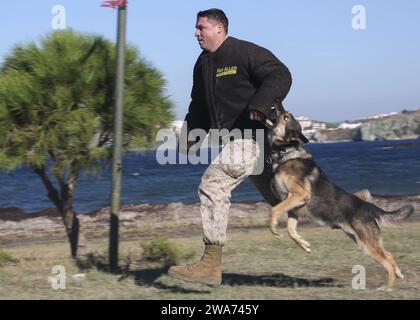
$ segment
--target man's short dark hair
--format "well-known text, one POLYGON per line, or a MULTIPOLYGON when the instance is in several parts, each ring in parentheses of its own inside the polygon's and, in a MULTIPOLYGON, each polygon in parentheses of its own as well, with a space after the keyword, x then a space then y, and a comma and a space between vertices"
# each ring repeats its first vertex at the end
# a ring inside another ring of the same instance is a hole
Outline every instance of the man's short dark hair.
POLYGON ((229 22, 228 19, 225 14, 222 10, 216 8, 212 8, 212 9, 205 10, 203 11, 199 11, 197 15, 197 20, 201 17, 207 17, 208 20, 211 20, 217 23, 221 23, 222 24, 224 28, 226 33, 228 33, 228 26, 229 22))

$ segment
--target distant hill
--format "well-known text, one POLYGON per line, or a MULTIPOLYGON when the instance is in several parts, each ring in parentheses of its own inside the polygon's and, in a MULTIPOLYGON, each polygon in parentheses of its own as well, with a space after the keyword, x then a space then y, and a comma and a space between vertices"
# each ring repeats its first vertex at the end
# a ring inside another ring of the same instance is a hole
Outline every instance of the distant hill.
POLYGON ((399 113, 386 114, 382 114, 354 121, 342 123, 336 128, 322 128, 315 130, 304 130, 304 134, 313 142, 319 142, 358 141, 392 140, 411 139, 418 139, 420 136, 420 109, 412 111, 405 110, 399 113))
MULTIPOLYGON (((302 130, 305 136, 312 142, 323 143, 345 141, 365 141, 415 139, 420 138, 420 109, 412 111, 403 110, 399 113, 395 112, 388 114, 380 114, 371 116, 357 120, 350 121, 346 121, 342 123, 332 123, 318 120, 314 120, 301 116, 296 117, 297 121, 301 124, 302 130)), ((178 134, 183 122, 182 120, 172 121, 171 128, 178 134)))

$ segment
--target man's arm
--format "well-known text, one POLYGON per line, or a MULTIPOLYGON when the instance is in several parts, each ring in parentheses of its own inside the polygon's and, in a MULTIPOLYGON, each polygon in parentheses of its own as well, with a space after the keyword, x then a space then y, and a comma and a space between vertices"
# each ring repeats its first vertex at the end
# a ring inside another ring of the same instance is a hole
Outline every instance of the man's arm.
POLYGON ((193 85, 191 93, 191 101, 189 107, 188 112, 184 120, 184 124, 181 130, 182 134, 181 137, 187 137, 187 141, 180 141, 179 147, 179 151, 184 154, 188 153, 188 150, 199 141, 188 141, 188 136, 190 131, 196 129, 202 129, 207 132, 210 127, 210 123, 207 108, 203 91, 202 82, 198 79, 201 75, 201 71, 198 67, 198 60, 194 68, 193 81, 193 85))
POLYGON ((194 68, 193 81, 193 85, 191 93, 191 103, 190 101, 189 109, 184 121, 186 121, 188 126, 188 130, 191 130, 199 128, 208 131, 210 127, 210 124, 206 102, 205 103, 204 89, 201 80, 200 82, 201 72, 201 68, 199 68, 199 62, 198 60, 194 68))
POLYGON ((248 105, 247 110, 251 112, 254 111, 258 111, 264 114, 266 118, 272 118, 272 114, 273 110, 271 108, 276 99, 283 101, 290 89, 292 82, 291 74, 286 66, 280 61, 268 50, 261 47, 257 47, 250 53, 249 57, 250 79, 258 89, 248 105))

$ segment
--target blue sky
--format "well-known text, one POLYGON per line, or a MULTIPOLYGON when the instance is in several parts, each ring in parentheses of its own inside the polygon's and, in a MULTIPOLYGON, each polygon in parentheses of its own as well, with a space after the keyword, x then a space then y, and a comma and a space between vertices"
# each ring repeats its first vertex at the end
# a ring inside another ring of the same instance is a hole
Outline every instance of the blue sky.
MULTIPOLYGON (((160 0, 150 1, 130 0, 128 16, 128 41, 139 47, 143 56, 163 73, 168 82, 167 93, 175 103, 177 118, 182 119, 187 111, 192 81, 192 69, 200 50, 194 38, 195 19, 197 11, 214 7, 223 8, 230 21, 230 35, 262 45, 270 50, 289 67, 293 76, 293 85, 284 105, 296 115, 304 115, 314 119, 332 121, 352 120, 374 114, 420 108, 420 1, 411 0, 393 1, 368 0, 364 1, 336 0, 260 0, 256 1, 240 0, 213 1, 209 0, 160 0), (356 5, 363 5, 366 10, 366 30, 356 30, 352 29, 352 8, 356 5)), ((55 5, 63 5, 66 10, 66 27, 79 31, 100 34, 114 41, 116 32, 116 10, 100 7, 101 0, 15 0, 2 3, 2 16, 0 22, 0 62, 13 45, 19 42, 39 39, 43 34, 52 31, 51 22, 54 16, 51 11, 55 5)))

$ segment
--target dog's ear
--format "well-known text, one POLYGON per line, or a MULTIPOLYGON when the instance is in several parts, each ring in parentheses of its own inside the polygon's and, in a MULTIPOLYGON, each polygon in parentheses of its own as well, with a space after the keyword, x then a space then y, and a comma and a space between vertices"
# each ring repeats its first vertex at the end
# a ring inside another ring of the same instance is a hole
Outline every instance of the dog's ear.
POLYGON ((295 137, 297 140, 303 144, 305 144, 309 142, 309 140, 303 135, 301 131, 299 131, 295 137))
POLYGON ((303 144, 307 143, 309 142, 307 138, 302 134, 302 130, 300 125, 298 121, 294 118, 292 114, 289 113, 290 117, 288 124, 289 128, 288 128, 291 133, 291 140, 299 142, 303 144))

